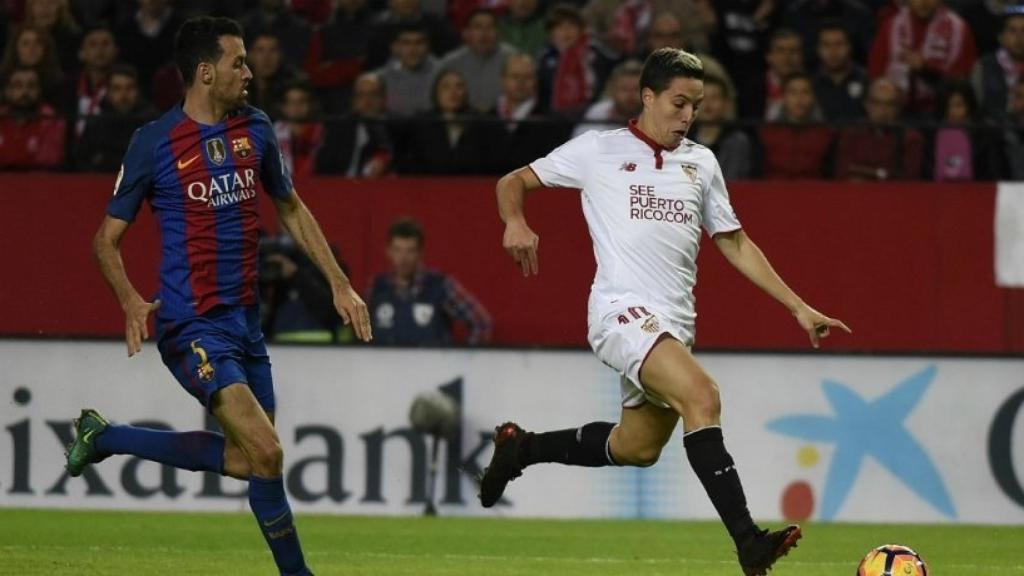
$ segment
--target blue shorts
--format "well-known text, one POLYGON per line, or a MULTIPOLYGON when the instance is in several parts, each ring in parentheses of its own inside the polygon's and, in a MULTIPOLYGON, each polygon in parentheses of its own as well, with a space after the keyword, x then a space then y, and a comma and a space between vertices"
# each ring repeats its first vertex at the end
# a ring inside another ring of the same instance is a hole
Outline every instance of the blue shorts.
POLYGON ((211 400, 216 392, 232 384, 241 383, 247 384, 264 411, 274 413, 275 402, 270 362, 260 324, 258 306, 221 306, 209 311, 201 316, 178 322, 157 321, 158 347, 163 361, 184 389, 196 398, 208 411, 212 409, 211 400))

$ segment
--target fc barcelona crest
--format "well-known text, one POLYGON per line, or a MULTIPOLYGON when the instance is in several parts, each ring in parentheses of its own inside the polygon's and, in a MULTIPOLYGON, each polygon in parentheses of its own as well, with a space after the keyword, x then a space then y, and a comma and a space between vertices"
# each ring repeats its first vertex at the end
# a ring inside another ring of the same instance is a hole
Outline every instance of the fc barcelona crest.
POLYGON ((206 153, 210 161, 217 165, 221 165, 226 158, 226 150, 224 142, 221 137, 205 140, 206 153))
POLYGON ((232 140, 233 153, 241 159, 247 158, 251 154, 252 150, 249 142, 248 137, 240 137, 232 140))
POLYGON ((691 164, 683 164, 681 167, 684 174, 689 177, 692 183, 696 183, 698 175, 697 167, 691 164))

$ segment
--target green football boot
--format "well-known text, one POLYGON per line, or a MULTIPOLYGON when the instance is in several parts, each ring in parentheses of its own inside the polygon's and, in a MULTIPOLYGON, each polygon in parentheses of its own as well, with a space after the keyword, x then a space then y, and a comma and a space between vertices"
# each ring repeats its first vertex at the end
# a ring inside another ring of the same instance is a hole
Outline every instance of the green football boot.
POLYGON ((107 457, 99 454, 95 445, 95 437, 104 431, 110 425, 99 413, 92 409, 83 409, 78 419, 74 420, 76 435, 75 440, 70 444, 66 453, 67 462, 66 469, 71 477, 79 477, 87 465, 101 461, 107 457))

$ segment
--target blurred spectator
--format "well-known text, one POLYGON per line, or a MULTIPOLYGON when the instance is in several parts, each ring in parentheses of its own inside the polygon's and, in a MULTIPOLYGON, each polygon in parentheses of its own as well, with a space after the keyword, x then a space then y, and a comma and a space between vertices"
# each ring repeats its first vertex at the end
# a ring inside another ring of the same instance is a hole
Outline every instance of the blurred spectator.
POLYGON ((351 95, 352 83, 362 69, 369 39, 370 24, 373 16, 365 0, 340 0, 329 22, 314 33, 305 64, 305 70, 329 112, 340 112, 347 109, 351 95))
POLYGON ((784 80, 794 74, 804 72, 804 66, 801 38, 794 31, 786 29, 779 29, 772 35, 766 59, 768 66, 765 78, 764 118, 768 120, 777 120, 781 113, 783 94, 783 84, 784 80))
POLYGON ((890 80, 882 76, 871 83, 866 100, 867 124, 843 127, 838 141, 835 165, 835 175, 837 179, 878 181, 891 180, 918 180, 922 175, 924 140, 920 132, 916 129, 899 125, 903 99, 902 91, 890 80))
POLYGON ((393 54, 393 45, 399 31, 415 27, 425 32, 429 41, 429 48, 438 56, 445 54, 456 47, 459 43, 458 37, 446 21, 438 16, 422 10, 420 0, 388 0, 388 10, 379 14, 371 26, 366 55, 366 69, 374 69, 386 63, 393 54))
POLYGON ((377 276, 372 282, 367 300, 374 336, 373 342, 382 345, 417 346, 439 346, 453 343, 453 325, 457 322, 464 323, 468 330, 466 342, 471 345, 486 344, 491 336, 491 318, 483 306, 452 277, 441 272, 429 269, 422 265, 422 258, 425 236, 420 223, 411 219, 400 219, 392 224, 388 232, 387 256, 392 268, 390 272, 377 276))
POLYGON ((3 103, 0 107, 0 168, 51 169, 60 167, 64 159, 65 136, 66 122, 57 115, 53 108, 42 101, 42 91, 40 75, 36 69, 20 66, 13 69, 3 77, 3 103))
POLYGON ((681 40, 689 51, 707 52, 710 47, 710 35, 716 30, 716 15, 711 0, 589 0, 583 10, 583 16, 590 30, 594 33, 596 42, 617 59, 635 56, 642 50, 643 40, 647 35, 655 14, 666 12, 672 13, 685 26, 681 31, 681 40))
POLYGON ((80 29, 71 12, 68 0, 32 0, 26 3, 25 17, 23 23, 46 33, 53 38, 61 68, 68 76, 77 68, 79 47, 81 39, 80 29))
POLYGON ((261 32, 256 34, 248 49, 247 62, 252 74, 252 78, 247 89, 249 103, 267 113, 273 120, 281 114, 278 106, 282 99, 284 90, 298 78, 298 71, 284 60, 279 38, 269 32, 261 32))
POLYGON ((117 172, 134 131, 145 123, 157 117, 158 111, 141 97, 138 85, 138 74, 131 65, 121 64, 111 68, 98 115, 92 115, 84 120, 84 132, 75 142, 74 151, 75 166, 77 170, 95 172, 117 172))
POLYGON ((704 76, 704 99, 701 105, 696 124, 691 130, 691 139, 709 148, 716 156, 726 181, 749 178, 753 172, 753 147, 750 137, 742 130, 731 124, 735 119, 735 98, 725 81, 716 76, 704 76))
POLYGON ((293 82, 282 90, 278 107, 280 113, 279 118, 274 124, 274 129, 285 164, 293 175, 303 176, 312 174, 315 160, 324 132, 323 124, 319 120, 319 112, 311 88, 303 82, 293 82))
POLYGON ((332 10, 339 0, 287 0, 290 5, 290 10, 299 17, 315 25, 321 25, 327 22, 331 15, 332 10))
POLYGON ((502 91, 494 113, 501 122, 501 126, 496 132, 496 141, 492 148, 502 151, 494 159, 494 172, 503 173, 525 165, 537 158, 543 156, 568 139, 571 127, 570 123, 546 117, 537 97, 537 74, 535 61, 527 54, 516 54, 507 58, 502 77, 502 91))
POLYGON ((549 10, 546 19, 548 41, 538 61, 539 77, 539 96, 544 107, 549 110, 572 115, 580 115, 601 90, 610 60, 592 44, 586 31, 584 21, 579 9, 571 4, 557 4, 549 10))
POLYGON ((258 0, 257 4, 239 20, 246 34, 245 42, 247 46, 251 45, 259 34, 270 33, 280 40, 285 61, 292 67, 299 69, 305 64, 312 33, 312 29, 309 23, 295 13, 285 0, 258 0))
POLYGON ((1019 0, 949 0, 947 4, 963 18, 971 30, 976 42, 976 54, 987 54, 993 52, 999 48, 998 37, 1001 27, 1001 21, 1006 15, 1015 12, 1024 13, 1024 4, 1019 0))
POLYGON ((851 44, 846 30, 837 23, 826 23, 821 26, 817 43, 819 69, 814 83, 816 97, 825 119, 830 121, 860 118, 864 116, 862 101, 867 85, 866 73, 864 68, 854 63, 851 56, 851 44))
MULTIPOLYGON (((120 47, 123 60, 134 65, 139 73, 139 84, 146 96, 155 96, 167 90, 166 78, 162 78, 164 82, 161 86, 154 86, 153 76, 173 62, 173 47, 175 34, 183 21, 174 10, 169 0, 137 0, 138 9, 115 29, 115 36, 120 47)), ((154 98, 155 103, 160 101, 154 98)))
POLYGON ((899 86, 907 96, 908 108, 926 114, 935 109, 935 92, 939 81, 948 77, 966 77, 970 72, 976 58, 973 33, 961 17, 944 6, 941 0, 907 0, 907 4, 900 8, 883 22, 875 39, 869 59, 869 74, 872 79, 885 75, 899 86))
POLYGON ((322 174, 338 174, 353 178, 379 178, 391 172, 392 152, 391 140, 382 119, 385 111, 385 86, 377 73, 363 73, 354 82, 351 112, 342 118, 331 121, 328 125, 324 141, 317 156, 316 172, 322 174))
POLYGON ((716 0, 714 4, 718 23, 718 33, 714 38, 712 53, 719 57, 736 82, 738 114, 743 118, 764 118, 764 80, 765 62, 763 57, 766 35, 771 26, 776 6, 775 0, 716 0))
MULTIPOLYGON (((259 243, 259 275, 260 291, 264 305, 260 307, 262 329, 268 340, 280 342, 294 342, 345 343, 353 341, 351 329, 343 325, 334 308, 332 293, 328 281, 297 245, 292 236, 283 235, 262 237, 259 243)), ((346 273, 345 263, 339 262, 346 273)))
POLYGON ((82 44, 78 54, 82 66, 78 77, 74 94, 73 114, 77 119, 75 126, 75 136, 81 136, 87 117, 98 114, 106 94, 109 74, 118 57, 118 48, 111 29, 101 25, 87 30, 82 38, 82 44))
POLYGON ((1008 116, 1004 128, 1004 162, 1007 168, 1005 176, 1011 180, 1020 181, 1024 180, 1024 82, 1018 82, 1009 93, 1008 116))
POLYGON ((992 138, 986 127, 978 124, 979 114, 977 99, 970 84, 964 80, 951 80, 944 85, 940 93, 937 119, 944 124, 935 132, 933 150, 933 176, 935 181, 965 181, 993 179, 997 174, 996 162, 999 158, 992 151, 992 138))
POLYGON ((814 51, 819 42, 822 30, 826 25, 839 26, 844 30, 847 40, 851 42, 852 54, 851 59, 856 62, 865 62, 874 33, 875 23, 874 13, 859 0, 796 0, 789 3, 783 14, 782 25, 797 32, 801 36, 805 52, 805 61, 813 64, 820 55, 820 50, 814 51))
POLYGON ((763 176, 767 179, 819 179, 825 177, 834 134, 831 128, 820 125, 821 117, 815 101, 811 76, 804 73, 797 73, 786 78, 783 84, 783 98, 779 122, 762 125, 760 134, 763 151, 763 176))
POLYGON ((398 116, 410 116, 429 110, 431 106, 431 88, 438 66, 436 59, 430 54, 429 38, 425 30, 417 25, 409 25, 397 31, 392 47, 392 59, 377 72, 384 82, 386 90, 386 109, 388 114, 398 116))
POLYGON ((419 116, 413 122, 407 135, 395 141, 399 145, 396 162, 400 174, 433 174, 452 175, 489 173, 489 154, 498 153, 492 147, 493 139, 489 137, 489 130, 480 117, 475 115, 469 105, 466 83, 459 73, 453 70, 445 70, 438 74, 431 91, 433 102, 433 112, 419 116))
POLYGON ((972 76, 973 87, 981 102, 985 115, 997 119, 1004 118, 1008 111, 1008 94, 1014 86, 1024 81, 1024 11, 1008 15, 1003 21, 1001 30, 998 37, 1000 46, 998 50, 981 58, 975 65, 972 76))
POLYGON ((505 60, 515 51, 512 47, 499 42, 496 24, 496 18, 493 12, 483 9, 478 9, 469 15, 461 35, 465 44, 449 53, 439 62, 439 70, 455 70, 466 80, 470 105, 479 112, 487 112, 492 109, 501 90, 501 75, 505 60))
POLYGON ((55 45, 51 36, 44 31, 26 24, 20 24, 13 29, 6 46, 3 61, 0 65, 0 77, 6 78, 15 68, 28 67, 35 69, 39 75, 41 83, 43 100, 57 102, 62 100, 65 76, 61 68, 55 45))
POLYGON ((547 37, 544 18, 539 6, 539 0, 507 0, 507 11, 498 20, 499 38, 519 51, 535 58, 544 47, 547 37))
POLYGON ((643 107, 640 95, 640 76, 643 66, 638 60, 626 60, 614 69, 606 85, 605 97, 589 107, 583 117, 583 121, 578 124, 573 133, 575 137, 589 130, 607 130, 626 127, 629 120, 638 116, 643 107))
MULTIPOLYGON (((657 49, 668 47, 679 49, 685 49, 682 33, 682 25, 678 17, 671 12, 656 13, 645 37, 644 49, 640 52, 640 61, 644 60, 657 49)), ((708 53, 698 52, 697 55, 701 60, 704 67, 705 76, 713 75, 724 81, 728 87, 731 93, 735 94, 735 88, 732 80, 722 63, 708 53)))

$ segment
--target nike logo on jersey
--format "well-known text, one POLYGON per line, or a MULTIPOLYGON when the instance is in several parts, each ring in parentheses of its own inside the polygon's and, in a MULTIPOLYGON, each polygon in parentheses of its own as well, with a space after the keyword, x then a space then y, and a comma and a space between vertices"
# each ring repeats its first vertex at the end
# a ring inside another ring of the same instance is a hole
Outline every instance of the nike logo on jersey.
POLYGON ((179 160, 177 163, 177 169, 181 170, 186 168, 199 158, 199 154, 197 154, 185 161, 179 160))

